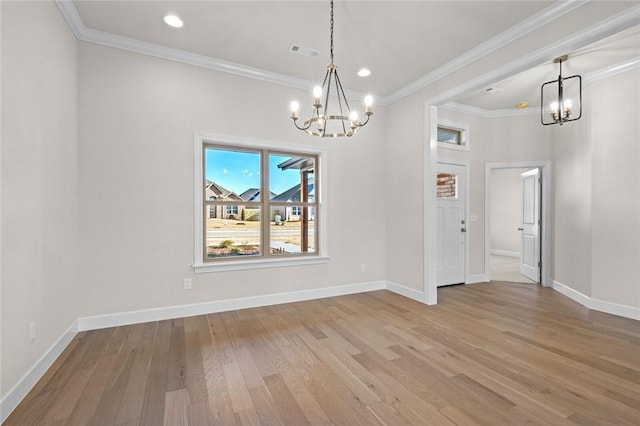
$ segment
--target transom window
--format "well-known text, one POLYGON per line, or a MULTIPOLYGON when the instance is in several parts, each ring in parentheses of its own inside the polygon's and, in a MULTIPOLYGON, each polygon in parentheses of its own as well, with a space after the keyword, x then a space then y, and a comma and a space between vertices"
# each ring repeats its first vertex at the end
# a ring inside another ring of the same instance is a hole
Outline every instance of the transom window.
POLYGON ((438 120, 437 133, 437 143, 439 148, 467 151, 470 149, 469 126, 463 123, 459 123, 440 119, 442 120, 438 120))

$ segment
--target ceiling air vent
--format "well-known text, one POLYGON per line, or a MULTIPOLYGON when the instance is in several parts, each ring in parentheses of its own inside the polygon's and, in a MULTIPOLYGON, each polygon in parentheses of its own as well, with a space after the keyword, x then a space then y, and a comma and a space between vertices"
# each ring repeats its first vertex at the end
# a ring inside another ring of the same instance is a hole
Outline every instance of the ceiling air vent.
POLYGON ((486 93, 494 93, 503 91, 504 89, 498 87, 492 86, 485 88, 484 91, 486 93))
POLYGON ((320 52, 314 49, 302 46, 297 44, 293 44, 290 49, 291 52, 311 57, 318 57, 320 52))

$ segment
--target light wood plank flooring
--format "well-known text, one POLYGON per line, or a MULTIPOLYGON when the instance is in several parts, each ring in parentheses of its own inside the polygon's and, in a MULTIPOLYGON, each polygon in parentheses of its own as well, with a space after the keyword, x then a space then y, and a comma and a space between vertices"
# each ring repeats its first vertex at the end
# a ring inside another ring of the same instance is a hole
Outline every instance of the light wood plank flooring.
POLYGON ((387 425, 566 425, 639 425, 640 415, 640 322, 591 311, 552 290, 535 285, 495 283, 439 288, 439 305, 429 307, 385 291, 120 327, 81 333, 4 424, 8 425, 268 425, 306 425, 310 424, 387 425))

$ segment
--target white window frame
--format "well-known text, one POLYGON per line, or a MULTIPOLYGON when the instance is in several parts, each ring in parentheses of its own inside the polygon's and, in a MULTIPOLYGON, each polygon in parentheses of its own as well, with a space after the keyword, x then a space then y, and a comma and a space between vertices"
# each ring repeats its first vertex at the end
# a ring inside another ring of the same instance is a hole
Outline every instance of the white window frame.
POLYGON ((225 205, 225 213, 227 216, 232 215, 239 215, 239 206, 237 205, 225 205), (234 209, 235 211, 235 212, 233 211, 234 209))
POLYGON ((460 132, 460 144, 452 144, 448 143, 438 142, 437 143, 438 148, 448 149, 462 151, 470 151, 470 133, 468 124, 456 122, 448 120, 438 120, 437 128, 438 127, 446 128, 460 132))
POLYGON ((326 165, 327 151, 325 147, 309 146, 300 144, 292 147, 292 143, 287 143, 196 131, 194 137, 194 261, 193 268, 196 273, 218 272, 234 270, 243 270, 276 267, 280 267, 328 263, 329 257, 327 250, 327 206, 322 194, 326 185, 326 165), (202 188, 204 167, 203 148, 204 144, 213 144, 224 146, 279 150, 303 155, 308 154, 316 155, 318 159, 317 167, 320 181, 315 196, 318 204, 319 214, 314 219, 319 219, 318 228, 319 233, 318 238, 317 256, 296 256, 279 257, 236 259, 228 261, 204 262, 204 224, 203 215, 204 192, 202 188))

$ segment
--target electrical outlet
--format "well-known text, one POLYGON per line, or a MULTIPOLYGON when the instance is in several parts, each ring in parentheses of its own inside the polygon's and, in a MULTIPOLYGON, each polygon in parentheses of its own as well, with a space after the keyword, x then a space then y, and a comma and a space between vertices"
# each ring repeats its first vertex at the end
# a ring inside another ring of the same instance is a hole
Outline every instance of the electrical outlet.
POLYGON ((36 322, 34 321, 30 323, 29 328, 29 336, 30 342, 34 342, 35 341, 37 336, 36 327, 36 322))
POLYGON ((367 268, 367 267, 366 263, 361 263, 360 268, 361 273, 362 273, 366 272, 367 268))
POLYGON ((184 281, 184 290, 191 290, 192 288, 192 279, 190 278, 185 278, 184 281))

